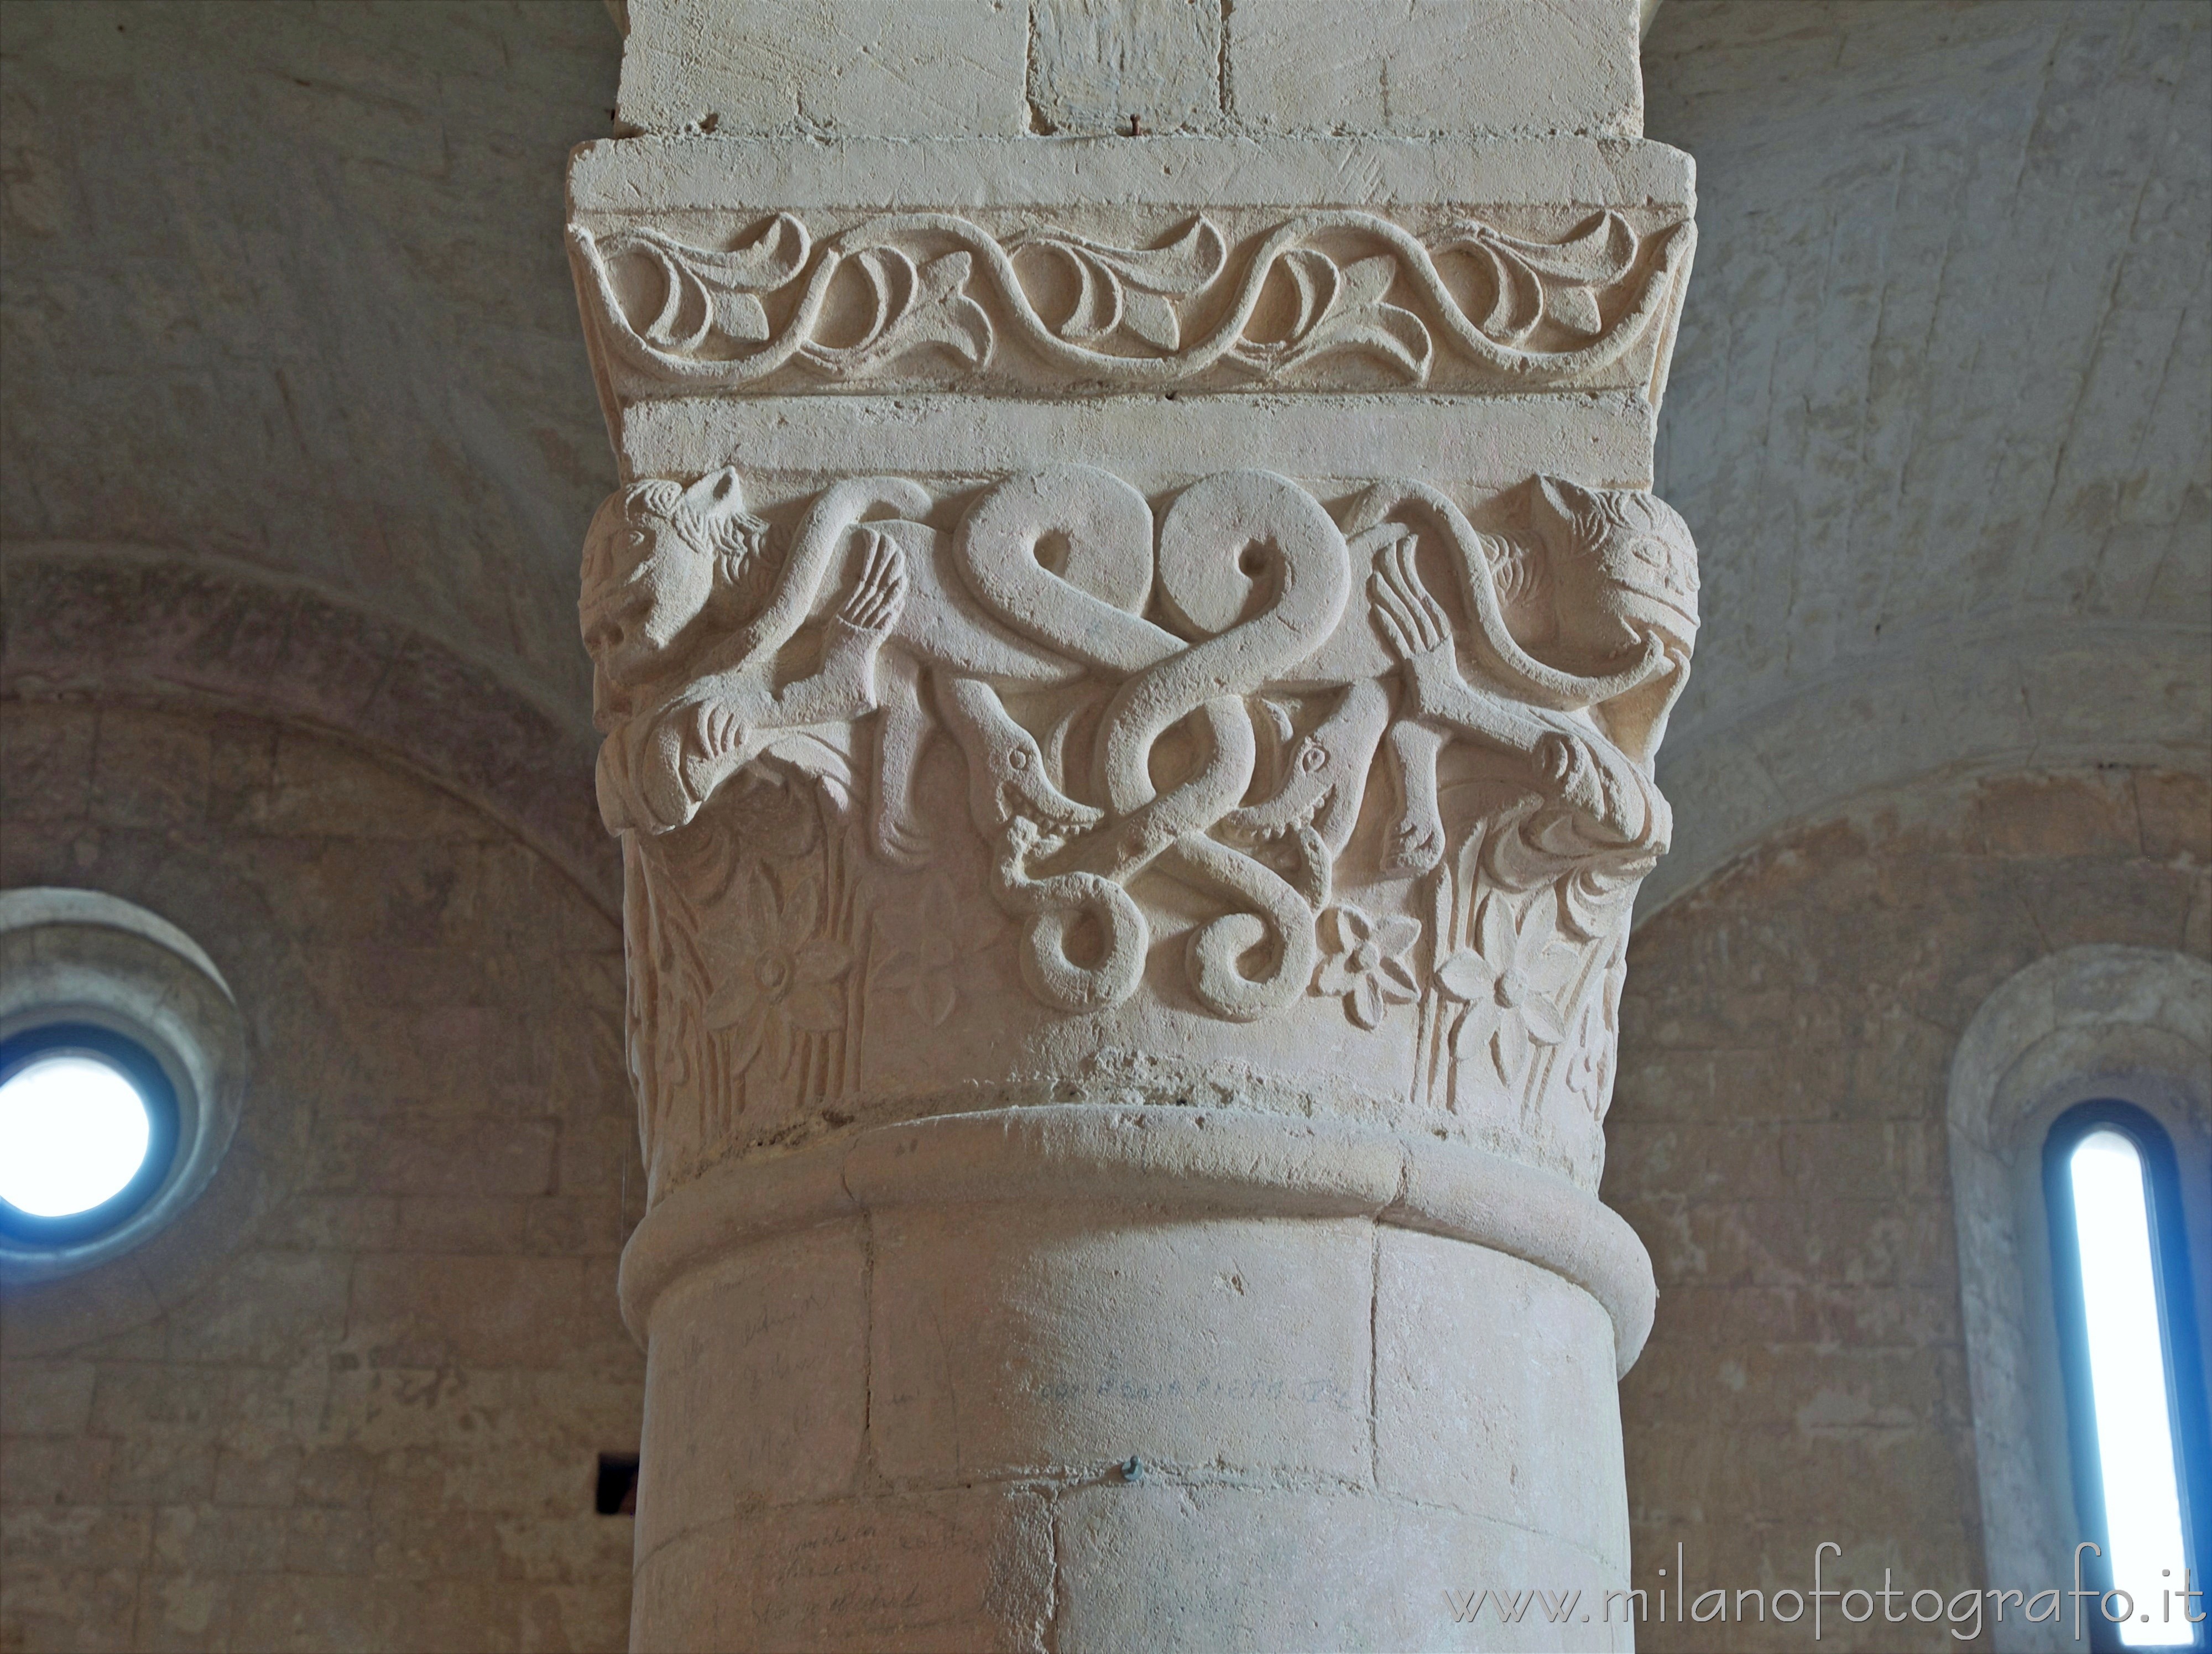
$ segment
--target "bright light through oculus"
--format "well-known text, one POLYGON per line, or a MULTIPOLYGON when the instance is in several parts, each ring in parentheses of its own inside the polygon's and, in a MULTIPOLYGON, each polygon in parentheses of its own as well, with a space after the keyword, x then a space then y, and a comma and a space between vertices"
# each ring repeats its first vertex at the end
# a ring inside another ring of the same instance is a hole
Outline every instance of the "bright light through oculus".
POLYGON ((78 1052, 58 1052, 33 1060, 0 1085, 0 1198, 33 1217, 58 1218, 88 1211, 115 1195, 129 1184, 144 1162, 150 1137, 150 1118, 137 1088, 106 1060, 78 1052))
POLYGON ((2169 1621, 2161 1612, 2165 1590, 2180 1588, 2185 1566, 2160 1317, 2153 1267, 2142 1162, 2136 1144, 2121 1132, 2101 1128, 2084 1137, 2069 1156, 2097 1438, 2114 1585, 2132 1596, 2136 1614, 2117 1628, 2123 1645, 2132 1647, 2189 1646, 2192 1631, 2177 1613, 2169 1621))

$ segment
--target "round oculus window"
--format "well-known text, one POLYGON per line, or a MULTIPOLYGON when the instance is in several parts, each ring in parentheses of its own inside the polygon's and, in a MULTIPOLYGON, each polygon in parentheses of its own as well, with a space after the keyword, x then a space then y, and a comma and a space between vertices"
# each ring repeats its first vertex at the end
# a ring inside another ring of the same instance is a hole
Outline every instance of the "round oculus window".
POLYGON ((191 938, 157 915, 106 892, 47 887, 0 890, 0 1286, 51 1280, 93 1268, 156 1237, 198 1198, 216 1172, 238 1120, 249 1067, 244 1019, 221 971, 191 938))
POLYGON ((33 1027, 0 1042, 0 1229, 19 1242, 52 1245, 83 1241, 131 1218, 164 1184, 174 1159, 179 1121, 176 1090, 162 1067, 142 1044, 112 1030, 85 1023, 64 1022, 33 1027))

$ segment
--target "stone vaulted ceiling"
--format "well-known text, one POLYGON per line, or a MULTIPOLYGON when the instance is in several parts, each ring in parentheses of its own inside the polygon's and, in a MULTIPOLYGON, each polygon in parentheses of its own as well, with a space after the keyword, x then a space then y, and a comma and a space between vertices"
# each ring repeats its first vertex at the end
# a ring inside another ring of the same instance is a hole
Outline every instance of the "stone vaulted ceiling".
MULTIPOLYGON (((2137 756, 2203 763, 2212 693, 2212 365, 2206 252, 2212 188, 2212 11, 2197 3, 1736 3, 1670 0, 1645 44, 1649 131, 1698 158, 1701 247, 1662 424, 1658 487, 1698 532, 1708 632, 1662 769, 1679 811, 1678 848, 1646 898, 1662 901, 1769 830, 1865 789, 1954 765, 2137 756)), ((613 471, 586 368, 561 240, 562 166, 572 143, 607 132, 622 41, 601 3, 121 5, 75 0, 0 7, 4 254, 0 282, 0 532, 12 546, 91 543, 296 581, 431 639, 583 736, 589 695, 573 611, 576 545, 613 471)))
POLYGON ((11 541, 106 541, 240 562, 307 581, 432 637, 580 724, 588 705, 587 667, 574 635, 574 572, 582 525, 614 476, 580 337, 562 240, 562 169, 571 145, 608 132, 622 40, 599 0, 564 3, 11 4, 0 10, 0 71, 4 71, 4 377, 0 377, 0 529, 11 541))
POLYGON ((1644 43, 1648 131, 1698 157, 1701 243, 1662 425, 1656 484, 1699 535, 1707 629, 1660 771, 1678 812, 1677 849, 1645 891, 1647 911, 1784 819, 1948 765, 2146 759, 2204 768, 2212 722, 2212 8, 2190 3, 1771 4, 1670 0, 1644 43))

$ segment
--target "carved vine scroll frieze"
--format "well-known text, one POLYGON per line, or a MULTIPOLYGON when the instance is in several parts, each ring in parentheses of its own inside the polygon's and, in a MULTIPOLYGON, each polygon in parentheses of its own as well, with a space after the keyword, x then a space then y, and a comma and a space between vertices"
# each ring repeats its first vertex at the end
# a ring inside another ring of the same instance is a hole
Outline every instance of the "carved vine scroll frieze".
MULTIPOLYGON (((994 924, 936 922, 864 969, 933 1026, 952 1012, 941 968, 1009 929, 1030 993, 1057 1014, 1084 1015, 1127 1001, 1145 982, 1164 898, 1188 915, 1180 971, 1192 1001, 1215 1018, 1250 1022, 1311 995, 1336 1000, 1360 1028, 1415 1002, 1439 1049, 1490 1063, 1505 1085, 1605 1087, 1559 1056, 1577 1022, 1610 1016, 1626 900, 1669 836, 1650 760, 1686 672, 1698 623, 1695 553, 1679 517, 1650 495, 1533 479, 1524 535, 1481 533, 1449 497, 1416 482, 1378 481, 1333 510, 1296 482, 1256 470, 1202 477, 1160 508, 1109 471, 1067 466, 1009 477, 961 504, 900 477, 848 478, 821 492, 783 535, 746 511, 738 473, 634 484, 602 508, 586 545, 581 619, 596 666, 602 812, 628 838, 633 903, 654 909, 642 983, 680 974, 696 1037, 653 1060, 692 1062, 702 1031, 721 1062, 824 1076, 845 1057, 864 927, 846 856, 793 855, 773 869, 692 846, 684 827, 732 784, 800 779, 881 864, 925 867, 942 831, 916 808, 916 780, 927 744, 947 736, 966 775, 969 816, 989 849, 994 924), (1455 821, 1439 799, 1439 757, 1455 742, 1484 754, 1498 802, 1455 821), (1338 891, 1435 873, 1434 923, 1339 897, 1338 891), (1348 866, 1375 775, 1388 775, 1387 828, 1348 866), (749 915, 737 930, 702 919, 734 901, 749 915)), ((775 834, 818 832, 787 812, 775 834)))
POLYGON ((571 245, 598 336, 625 371, 625 392, 644 397, 887 383, 1016 389, 1025 381, 1009 352, 1066 381, 1139 391, 1191 386, 1299 388, 1328 382, 1322 370, 1356 358, 1389 383, 1419 388, 1437 378, 1441 356, 1462 380, 1504 386, 1583 384, 1624 359, 1668 311, 1693 249, 1695 227, 1686 221, 1640 234, 1620 211, 1601 211, 1559 241, 1528 240, 1469 218, 1423 238, 1372 212, 1312 209, 1231 240, 1202 215, 1150 246, 1122 246, 1040 223, 998 234, 949 212, 883 216, 819 240, 798 216, 781 213, 726 250, 693 245, 652 227, 571 228, 571 245))

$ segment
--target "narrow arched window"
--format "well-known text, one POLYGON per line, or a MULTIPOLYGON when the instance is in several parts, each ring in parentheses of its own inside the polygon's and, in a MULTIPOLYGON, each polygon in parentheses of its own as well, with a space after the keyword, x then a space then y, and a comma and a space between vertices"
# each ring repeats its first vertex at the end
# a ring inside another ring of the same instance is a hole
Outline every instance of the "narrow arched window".
POLYGON ((2080 1536, 2100 1547, 2102 1556, 2084 1555, 2083 1578, 2106 1594, 2085 1617, 2097 1650, 2208 1647, 2207 1596, 2202 1561, 2212 1509, 2206 1490, 2208 1436, 2206 1403, 2179 1180, 2170 1139, 2148 1112, 2123 1102, 2080 1104, 2057 1118, 2047 1136, 2043 1165, 2080 1536))

